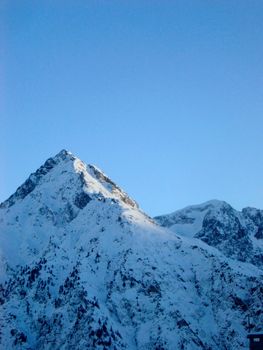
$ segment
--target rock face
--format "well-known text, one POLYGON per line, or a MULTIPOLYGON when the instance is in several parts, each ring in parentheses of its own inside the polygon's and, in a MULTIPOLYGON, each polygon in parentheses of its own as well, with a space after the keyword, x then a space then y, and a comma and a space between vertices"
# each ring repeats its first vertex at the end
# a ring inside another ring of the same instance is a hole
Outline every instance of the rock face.
POLYGON ((157 217, 155 219, 161 226, 166 227, 180 235, 200 239, 209 245, 218 249, 227 256, 239 261, 251 263, 261 268, 263 267, 263 211, 252 208, 245 208, 240 212, 234 209, 225 202, 216 200, 197 205, 188 207, 170 214, 157 217))
MULTIPOLYGON (((253 330, 257 332, 262 324, 263 272, 256 266, 233 260, 199 240, 180 237, 170 230, 161 227, 141 211, 133 200, 96 167, 85 164, 67 151, 63 151, 50 159, 25 182, 0 208, 0 268, 0 349, 132 349, 183 349, 187 350, 204 349, 247 349, 247 328, 246 321, 248 314, 254 319, 253 330)), ((248 221, 258 222, 258 213, 246 209, 248 221)))

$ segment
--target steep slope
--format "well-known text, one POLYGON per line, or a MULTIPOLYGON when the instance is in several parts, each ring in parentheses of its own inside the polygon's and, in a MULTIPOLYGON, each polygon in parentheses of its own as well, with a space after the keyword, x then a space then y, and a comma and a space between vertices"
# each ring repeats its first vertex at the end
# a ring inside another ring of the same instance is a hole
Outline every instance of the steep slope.
POLYGON ((5 233, 2 237, 1 246, 2 258, 12 257, 10 263, 13 265, 22 261, 26 262, 41 253, 48 243, 51 234, 62 233, 67 225, 76 218, 90 202, 89 208, 101 202, 117 203, 117 201, 132 208, 137 208, 137 204, 124 192, 96 167, 92 165, 85 165, 82 161, 75 157, 69 152, 62 150, 59 154, 54 157, 49 159, 18 188, 14 195, 1 204, 0 221, 5 233))
POLYGON ((236 259, 240 261, 253 263, 259 267, 263 267, 263 211, 252 208, 245 208, 240 212, 234 209, 228 204, 222 201, 213 200, 199 205, 190 206, 170 214, 156 217, 155 219, 161 226, 166 227, 182 236, 198 238, 211 246, 215 247, 227 256, 236 259))
POLYGON ((140 211, 136 203, 97 168, 85 164, 68 152, 64 151, 50 159, 19 188, 16 193, 1 205, 0 214, 1 269, 0 303, 0 348, 7 349, 189 349, 246 349, 246 318, 249 313, 255 319, 254 330, 258 330, 262 321, 262 271, 252 265, 233 261, 201 242, 179 237, 168 230, 158 226, 146 215, 140 211))

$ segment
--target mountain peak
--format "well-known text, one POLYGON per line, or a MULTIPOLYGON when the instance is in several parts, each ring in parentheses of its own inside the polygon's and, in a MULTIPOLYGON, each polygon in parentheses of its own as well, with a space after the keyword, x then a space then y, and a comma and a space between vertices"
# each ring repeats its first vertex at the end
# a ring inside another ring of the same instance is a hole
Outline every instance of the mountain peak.
POLYGON ((64 159, 63 160, 67 158, 75 158, 75 156, 69 151, 65 149, 62 149, 61 151, 54 156, 54 158, 60 159, 64 159))
POLYGON ((31 173, 27 180, 20 186, 17 189, 14 194, 11 195, 7 200, 0 204, 0 208, 6 208, 10 207, 15 204, 16 200, 23 199, 34 190, 36 186, 44 176, 48 173, 58 164, 62 161, 69 160, 73 161, 76 158, 68 151, 63 148, 60 152, 53 157, 47 159, 45 163, 38 169, 33 173, 31 173))
POLYGON ((133 200, 102 171, 97 167, 93 165, 88 165, 65 149, 63 149, 53 157, 49 158, 42 166, 29 176, 27 180, 19 187, 14 194, 10 196, 7 200, 0 204, 0 208, 8 208, 14 205, 18 201, 22 200, 34 191, 37 186, 45 182, 54 184, 48 188, 49 193, 56 189, 57 191, 61 190, 60 193, 64 192, 63 188, 67 187, 68 189, 64 195, 63 200, 67 199, 73 192, 99 193, 106 197, 114 198, 134 208, 138 208, 137 203, 133 200))
POLYGON ((261 241, 263 237, 263 211, 252 208, 245 208, 241 212, 234 209, 231 205, 224 201, 212 200, 201 204, 190 206, 177 211, 170 214, 157 217, 155 219, 161 226, 166 227, 180 235, 192 238, 196 238, 200 239, 211 246, 215 247, 229 257, 242 261, 250 262, 262 268, 262 245, 261 241))

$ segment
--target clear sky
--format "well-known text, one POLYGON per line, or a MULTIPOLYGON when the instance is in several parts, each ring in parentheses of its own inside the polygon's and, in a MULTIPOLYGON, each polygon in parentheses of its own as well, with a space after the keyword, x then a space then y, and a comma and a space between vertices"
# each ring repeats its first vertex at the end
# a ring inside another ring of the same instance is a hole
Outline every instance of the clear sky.
POLYGON ((0 0, 0 202, 12 194, 21 183, 49 157, 66 148, 86 162, 96 164, 138 201, 141 207, 151 215, 167 213, 188 205, 216 198, 225 200, 238 209, 248 205, 263 208, 263 0, 245 0, 173 0, 129 0, 83 0, 53 1, 0 0))

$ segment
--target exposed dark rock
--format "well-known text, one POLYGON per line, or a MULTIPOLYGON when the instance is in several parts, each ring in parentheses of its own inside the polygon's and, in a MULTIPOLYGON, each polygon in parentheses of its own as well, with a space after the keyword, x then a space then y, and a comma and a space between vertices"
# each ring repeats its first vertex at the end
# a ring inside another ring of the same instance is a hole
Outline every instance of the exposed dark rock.
POLYGON ((83 209, 92 199, 87 193, 83 192, 82 192, 78 194, 77 193, 76 199, 75 197, 74 203, 79 209, 83 209))

